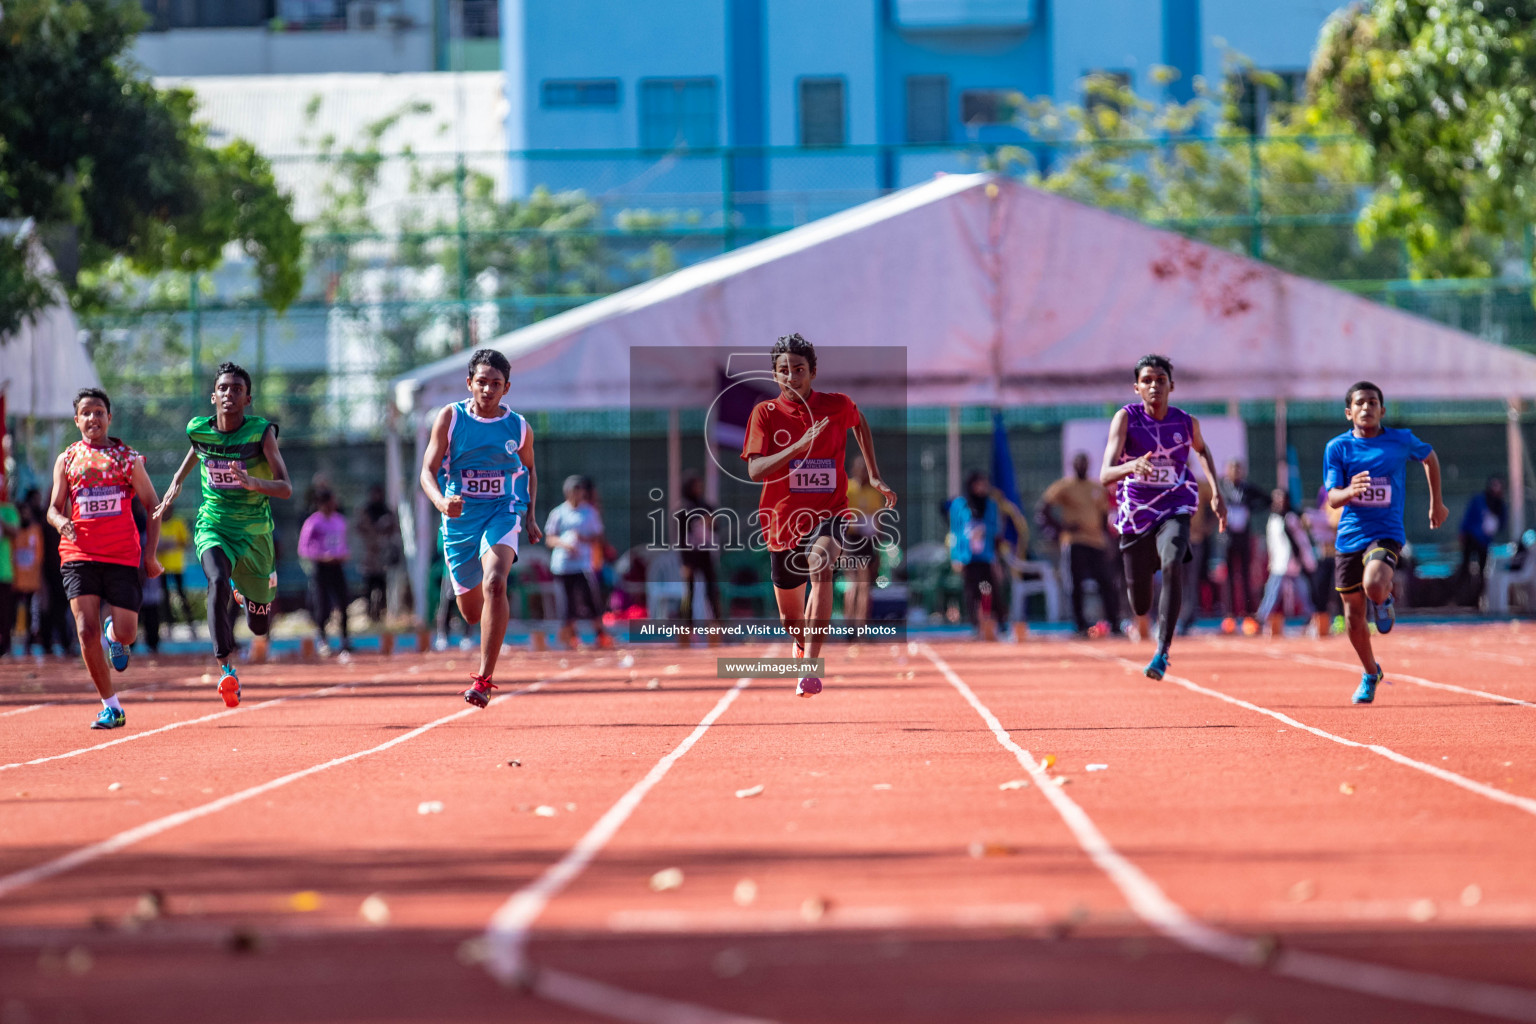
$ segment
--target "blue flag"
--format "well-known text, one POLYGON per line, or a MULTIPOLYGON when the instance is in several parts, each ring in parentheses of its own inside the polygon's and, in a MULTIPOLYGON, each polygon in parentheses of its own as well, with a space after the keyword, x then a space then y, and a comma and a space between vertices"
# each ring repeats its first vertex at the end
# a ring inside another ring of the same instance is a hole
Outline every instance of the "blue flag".
MULTIPOLYGON (((1000 410, 993 410, 993 441, 990 474, 993 486, 997 491, 1017 508, 1022 509, 1007 434, 1000 410)), ((1017 529, 1011 516, 1005 515, 1002 517, 1003 535, 1009 544, 1016 544, 1019 538, 1017 529)))

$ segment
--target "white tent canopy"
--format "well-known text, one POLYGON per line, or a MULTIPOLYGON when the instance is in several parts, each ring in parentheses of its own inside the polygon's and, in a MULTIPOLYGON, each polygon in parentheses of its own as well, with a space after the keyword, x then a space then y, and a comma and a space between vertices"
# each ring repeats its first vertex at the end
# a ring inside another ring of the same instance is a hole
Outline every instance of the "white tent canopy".
MULTIPOLYGON (((100 386, 100 380, 79 336, 78 326, 62 290, 54 286, 55 303, 24 323, 17 333, 0 339, 0 392, 5 393, 7 414, 21 418, 52 419, 70 419, 73 415, 73 400, 78 388, 100 386)), ((33 271, 50 281, 56 276, 53 263, 42 246, 34 241, 28 241, 33 271)), ((0 239, 0 244, 11 244, 9 239, 0 239)))
MULTIPOLYGON (((528 411, 616 407, 703 408, 714 399, 728 353, 765 353, 775 336, 797 330, 824 351, 822 378, 857 395, 862 405, 951 406, 950 489, 958 487, 958 406, 1099 403, 1130 400, 1130 368, 1144 352, 1166 353, 1175 364, 1178 401, 1275 401, 1278 462, 1284 464, 1286 402, 1327 398, 1341 403, 1349 385, 1364 376, 1380 384, 1389 399, 1507 399, 1536 397, 1536 358, 1246 258, 992 175, 943 176, 514 331, 490 343, 511 360, 513 406, 528 411), (837 346, 902 347, 907 355, 883 378, 864 370, 853 380, 836 370, 837 346), (652 362, 675 348, 666 389, 630 389, 630 354, 644 345, 652 362), (716 348, 718 359, 700 359, 699 347, 716 348)), ((419 450, 429 412, 465 396, 466 357, 460 353, 395 379, 395 407, 415 416, 419 450)), ((1512 413, 1509 436, 1512 503, 1519 523, 1523 509, 1523 464, 1517 420, 1512 413)), ((415 537, 419 550, 428 543, 427 505, 417 501, 415 537)), ((395 437, 390 462, 402 464, 395 437)))
MULTIPOLYGON (((1498 399, 1536 396, 1536 359, 1252 260, 988 174, 945 176, 605 298, 498 338, 491 344, 512 360, 514 401, 520 409, 579 409, 630 405, 629 352, 633 346, 720 346, 738 351, 764 351, 775 336, 794 330, 820 346, 899 346, 907 349, 905 402, 910 405, 1006 405, 1117 401, 1129 397, 1129 367, 1140 354, 1158 350, 1174 360, 1181 400, 1339 399, 1352 381, 1370 375, 1391 398, 1498 399)), ((402 412, 435 408, 464 396, 465 359, 456 355, 397 379, 396 403, 402 412)), ((680 364, 676 389, 654 403, 686 406, 708 403, 717 368, 694 361, 680 364)))

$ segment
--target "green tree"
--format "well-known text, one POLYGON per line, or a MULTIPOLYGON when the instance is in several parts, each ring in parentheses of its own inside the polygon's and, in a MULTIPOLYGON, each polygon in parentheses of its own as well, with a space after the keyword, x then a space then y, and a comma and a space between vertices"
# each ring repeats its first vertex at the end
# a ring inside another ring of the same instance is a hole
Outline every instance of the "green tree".
MULTIPOLYGON (((1358 182, 1370 180, 1367 148, 1348 136, 1319 134, 1301 111, 1277 106, 1256 136, 1241 123, 1239 101, 1243 84, 1278 86, 1278 80, 1231 55, 1223 89, 1215 93, 1200 83, 1190 102, 1153 103, 1110 76, 1088 76, 1081 105, 1017 98, 1015 122, 1030 135, 1031 143, 999 151, 997 166, 1023 165, 1032 183, 1050 191, 1181 232, 1234 251, 1255 254, 1285 269, 1310 276, 1335 279, 1395 276, 1397 258, 1390 250, 1369 252, 1353 234, 1358 182)), ((1158 82, 1174 72, 1158 69, 1158 82)))
POLYGON ((1359 232, 1366 241, 1392 237, 1404 242, 1415 276, 1487 276, 1519 246, 1519 234, 1536 213, 1536 3, 1531 0, 1372 0, 1337 13, 1323 29, 1309 77, 1317 124, 1347 124, 1367 145, 1378 188, 1362 213, 1359 232))
MULTIPOLYGON (((136 72, 125 56, 145 18, 136 0, 7 0, 0 16, 0 219, 32 218, 52 236, 71 237, 78 254, 79 278, 66 274, 76 306, 89 306, 102 295, 101 272, 117 260, 141 274, 206 270, 219 264, 226 244, 237 243, 255 263, 264 301, 281 310, 295 298, 301 286, 302 234, 291 213, 291 201, 277 190, 268 161, 242 140, 215 147, 193 121, 194 99, 187 90, 162 90, 136 72)), ((0 337, 37 308, 37 290, 0 288, 0 337)), ((18 278, 16 255, 0 255, 0 280, 18 278)))

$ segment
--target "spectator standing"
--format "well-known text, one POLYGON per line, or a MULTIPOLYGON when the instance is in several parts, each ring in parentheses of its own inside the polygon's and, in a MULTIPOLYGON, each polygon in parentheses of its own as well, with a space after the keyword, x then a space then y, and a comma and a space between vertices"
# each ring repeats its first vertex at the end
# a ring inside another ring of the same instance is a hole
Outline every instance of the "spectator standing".
POLYGON ((1483 594, 1490 544, 1505 527, 1508 513, 1504 492, 1504 480, 1497 475, 1488 479, 1483 491, 1473 496, 1468 502, 1459 529, 1462 552, 1461 563, 1453 579, 1452 593, 1455 600, 1468 605, 1478 605, 1483 594), (1477 564, 1476 581, 1473 580, 1472 564, 1477 564))
POLYGON ((1188 635, 1194 624, 1201 607, 1202 597, 1209 585, 1209 568, 1214 538, 1219 535, 1217 520, 1209 506, 1213 491, 1213 485, 1203 477, 1197 480, 1198 508, 1191 517, 1190 536, 1191 561, 1185 564, 1185 597, 1179 629, 1180 635, 1188 635))
POLYGON ((612 641, 603 628, 599 603, 600 588, 595 577, 594 548, 603 538, 604 528, 600 515, 589 499, 593 489, 587 477, 573 475, 566 479, 563 486, 565 501, 551 509, 544 530, 546 544, 552 549, 550 568, 564 596, 564 614, 559 638, 568 647, 575 650, 578 640, 576 621, 591 620, 594 626, 598 647, 611 647, 612 641))
POLYGON ((35 490, 28 494, 34 517, 42 524, 43 540, 42 574, 44 583, 39 593, 40 644, 45 655, 56 647, 58 653, 72 656, 77 653, 69 601, 64 588, 60 550, 61 538, 56 528, 46 518, 41 493, 35 490))
POLYGON ((1269 503, 1269 495, 1246 480, 1244 464, 1237 459, 1228 463, 1219 487, 1228 509, 1226 557, 1228 593, 1227 611, 1234 627, 1240 621, 1246 633, 1257 633, 1258 623, 1250 614, 1253 590, 1252 565, 1254 547, 1251 526, 1254 515, 1269 503))
POLYGON ((389 571, 400 561, 400 537, 398 519, 386 502, 383 485, 375 484, 369 488, 368 501, 358 510, 354 526, 363 544, 361 568, 362 581, 369 621, 376 623, 382 619, 387 608, 389 571))
POLYGON ((989 600, 991 613, 1000 628, 1004 622, 1004 610, 1000 596, 996 548, 1000 535, 1000 510, 992 497, 988 476, 977 469, 968 475, 964 493, 952 499, 949 505, 949 545, 952 568, 962 579, 964 606, 967 619, 979 629, 984 606, 989 600))
POLYGON ((33 643, 37 642, 39 631, 37 602, 42 583, 42 531, 30 501, 23 501, 18 507, 20 527, 12 544, 12 558, 17 608, 24 613, 25 627, 19 638, 22 653, 27 653, 33 643))
MULTIPOLYGON (((183 619, 187 623, 192 639, 196 640, 196 621, 193 617, 185 588, 185 574, 186 552, 191 540, 190 529, 180 516, 174 515, 162 522, 156 554, 164 571, 158 591, 162 619, 168 629, 173 628, 176 622, 174 599, 179 598, 183 619)), ((150 600, 146 591, 146 603, 150 600)))
POLYGON ((683 621, 692 622, 694 618, 693 602, 696 583, 703 581, 715 620, 723 620, 727 615, 721 602, 715 558, 718 547, 714 532, 714 516, 717 510, 704 499, 702 481, 696 476, 688 476, 681 488, 682 506, 676 514, 683 593, 679 614, 683 621))
POLYGON ((323 652, 329 649, 327 627, 333 611, 340 611, 341 650, 350 650, 347 617, 349 598, 344 566, 349 554, 347 539, 347 520, 339 511, 334 495, 331 491, 316 489, 315 498, 317 509, 302 524, 299 542, 299 556, 312 564, 310 583, 310 608, 316 627, 318 644, 323 652))
POLYGON ((1310 617, 1313 610, 1311 595, 1311 578, 1317 567, 1311 543, 1301 519, 1292 507, 1286 490, 1277 488, 1271 494, 1271 511, 1266 524, 1266 540, 1269 574, 1257 616, 1259 622, 1268 622, 1272 635, 1279 635, 1283 623, 1282 598, 1284 591, 1289 590, 1304 615, 1310 617))
POLYGON ((15 569, 13 561, 13 545, 19 534, 21 524, 19 510, 9 499, 4 476, 0 476, 0 658, 10 654, 12 632, 16 619, 15 589, 14 585, 15 569))
POLYGON ((1075 630, 1079 637, 1090 635, 1090 626, 1085 613, 1084 584, 1091 580, 1096 584, 1105 616, 1104 633, 1117 629, 1119 621, 1118 591, 1106 557, 1107 537, 1105 523, 1109 510, 1108 491, 1098 480, 1088 478, 1089 454, 1080 451, 1073 457, 1073 475, 1056 481, 1043 493, 1037 515, 1058 533, 1061 546, 1067 553, 1071 583, 1071 604, 1075 630))
POLYGON ((871 485, 867 464, 861 456, 854 456, 850 462, 847 493, 849 513, 846 523, 844 548, 841 557, 846 568, 842 573, 845 584, 843 618, 850 622, 863 622, 869 620, 872 586, 879 571, 879 545, 875 514, 886 505, 884 495, 871 485))
POLYGON ((1335 540, 1342 509, 1329 508, 1327 497, 1327 487, 1322 487, 1318 492, 1315 508, 1305 516, 1316 559, 1316 568, 1313 574, 1312 599, 1314 611, 1311 635, 1322 637, 1330 635, 1336 616, 1338 620, 1339 633, 1343 631, 1342 602, 1334 586, 1334 574, 1336 562, 1335 540))

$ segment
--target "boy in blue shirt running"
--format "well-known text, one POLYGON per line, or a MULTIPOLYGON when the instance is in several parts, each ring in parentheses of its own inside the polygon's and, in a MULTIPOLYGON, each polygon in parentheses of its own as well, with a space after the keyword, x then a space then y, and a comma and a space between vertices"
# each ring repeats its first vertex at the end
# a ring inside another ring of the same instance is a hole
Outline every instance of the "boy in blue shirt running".
POLYGON ((1364 668, 1361 683, 1351 699, 1356 704, 1370 704, 1385 673, 1373 654, 1367 619, 1367 599, 1379 633, 1389 633, 1395 621, 1392 593, 1394 572, 1406 540, 1404 517, 1407 461, 1423 462, 1431 495, 1429 515, 1430 529, 1440 528, 1450 513, 1442 501, 1440 465, 1432 447, 1408 430, 1383 428, 1384 398, 1381 388, 1365 380, 1350 387, 1346 400, 1346 417, 1353 428, 1330 441, 1325 452, 1325 484, 1330 508, 1343 508, 1337 532, 1335 586, 1343 603, 1349 638, 1364 668))

